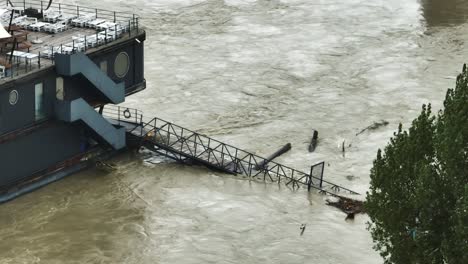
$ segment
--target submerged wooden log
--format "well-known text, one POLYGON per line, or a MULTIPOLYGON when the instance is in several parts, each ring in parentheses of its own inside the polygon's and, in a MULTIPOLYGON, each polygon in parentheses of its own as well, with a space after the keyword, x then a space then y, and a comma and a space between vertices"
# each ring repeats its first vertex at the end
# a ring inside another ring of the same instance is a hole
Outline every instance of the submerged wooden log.
POLYGON ((318 131, 314 130, 312 139, 310 144, 309 145, 309 152, 314 152, 316 148, 318 141, 318 131))
POLYGON ((274 159, 282 155, 292 149, 291 143, 288 143, 281 148, 268 157, 257 165, 257 166, 254 168, 258 170, 263 168, 270 162, 274 159))
POLYGON ((380 122, 375 122, 371 125, 365 128, 355 135, 357 136, 363 133, 368 130, 370 131, 375 130, 381 127, 386 126, 390 123, 389 122, 385 120, 381 120, 380 122))

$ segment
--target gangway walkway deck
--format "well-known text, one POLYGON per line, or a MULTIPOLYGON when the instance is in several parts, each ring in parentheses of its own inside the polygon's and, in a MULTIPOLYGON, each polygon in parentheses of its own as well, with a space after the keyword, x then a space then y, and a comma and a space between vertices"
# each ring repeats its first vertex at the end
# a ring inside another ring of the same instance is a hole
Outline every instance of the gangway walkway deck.
POLYGON ((315 189, 323 193, 334 195, 341 191, 345 191, 351 194, 359 194, 351 190, 322 179, 326 163, 322 162, 311 167, 310 173, 303 172, 272 161, 262 167, 264 158, 201 134, 156 117, 148 121, 144 121, 142 112, 138 110, 124 107, 107 105, 102 114, 116 125, 124 126, 127 131, 127 142, 143 146, 154 152, 182 162, 193 162, 201 164, 213 169, 236 175, 241 174, 253 179, 282 183, 294 189, 304 187, 310 190, 315 189))

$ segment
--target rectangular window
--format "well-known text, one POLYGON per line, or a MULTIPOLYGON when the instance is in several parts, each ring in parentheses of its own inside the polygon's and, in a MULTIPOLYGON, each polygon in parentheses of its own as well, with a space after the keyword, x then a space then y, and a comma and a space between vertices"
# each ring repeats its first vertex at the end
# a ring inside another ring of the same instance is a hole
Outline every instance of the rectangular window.
POLYGON ((36 121, 37 121, 45 117, 44 108, 44 102, 43 87, 43 83, 39 83, 35 85, 35 117, 36 121))
POLYGON ((101 61, 100 64, 100 69, 107 74, 108 74, 107 60, 103 60, 105 61, 101 61))
POLYGON ((0 64, 0 78, 2 78, 6 77, 6 70, 5 66, 1 66, 0 64))
POLYGON ((64 100, 64 79, 61 77, 57 77, 56 80, 56 98, 61 101, 64 100))

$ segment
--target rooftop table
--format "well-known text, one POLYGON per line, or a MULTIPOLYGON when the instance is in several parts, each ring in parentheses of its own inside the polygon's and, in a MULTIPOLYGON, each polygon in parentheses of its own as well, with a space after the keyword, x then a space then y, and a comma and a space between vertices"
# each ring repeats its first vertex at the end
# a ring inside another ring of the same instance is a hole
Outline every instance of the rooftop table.
POLYGON ((13 56, 12 53, 12 52, 5 53, 8 55, 11 55, 16 58, 17 58, 18 63, 21 63, 21 58, 24 58, 26 64, 31 63, 33 59, 35 59, 39 57, 39 55, 31 53, 28 53, 20 51, 13 51, 13 56))

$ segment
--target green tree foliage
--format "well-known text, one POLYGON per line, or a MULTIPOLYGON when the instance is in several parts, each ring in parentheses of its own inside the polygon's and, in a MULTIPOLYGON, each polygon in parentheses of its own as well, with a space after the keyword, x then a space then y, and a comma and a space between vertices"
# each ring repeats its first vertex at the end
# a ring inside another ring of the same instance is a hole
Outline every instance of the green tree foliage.
POLYGON ((409 131, 403 131, 401 124, 383 152, 379 150, 371 171, 371 187, 367 194, 366 209, 371 219, 369 226, 375 245, 375 249, 379 251, 387 264, 393 263, 398 264, 414 263, 421 264, 464 264, 468 263, 468 71, 464 65, 462 74, 458 75, 456 88, 448 90, 443 108, 435 118, 431 112, 431 106, 423 106, 420 116, 413 121, 409 131))

